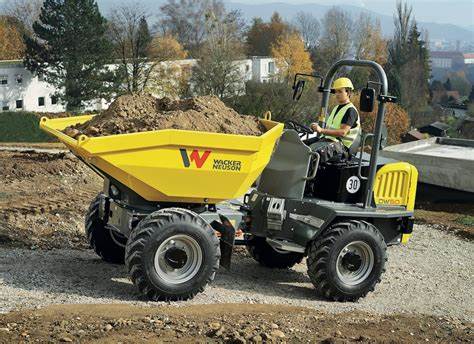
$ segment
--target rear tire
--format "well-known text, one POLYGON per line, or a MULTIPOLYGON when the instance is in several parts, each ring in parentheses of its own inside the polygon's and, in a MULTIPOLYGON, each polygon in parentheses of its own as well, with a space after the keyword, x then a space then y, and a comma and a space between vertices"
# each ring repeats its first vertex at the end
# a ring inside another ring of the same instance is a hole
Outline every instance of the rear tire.
POLYGON ((310 243, 307 260, 308 274, 319 295, 327 299, 335 301, 355 301, 360 298, 366 296, 369 292, 374 290, 376 284, 380 282, 381 276, 385 271, 385 264, 387 260, 385 240, 375 226, 366 221, 351 221, 338 223, 332 226, 318 239, 310 243))
POLYGON ((265 238, 246 234, 245 239, 249 242, 246 246, 247 250, 254 260, 255 260, 261 265, 270 268, 274 268, 285 269, 290 268, 302 261, 304 255, 300 253, 291 252, 287 251, 277 251, 271 246, 267 243, 265 238))
POLYGON ((142 294, 155 301, 173 301, 190 299, 200 292, 204 291, 206 285, 212 281, 219 266, 220 254, 219 241, 213 229, 200 216, 193 212, 182 208, 168 208, 154 212, 140 222, 132 232, 126 247, 126 266, 132 281, 142 294))
POLYGON ((99 193, 90 205, 85 220, 85 230, 90 245, 98 256, 108 263, 120 264, 124 264, 126 238, 117 233, 117 234, 110 232, 112 231, 105 227, 105 223, 99 215, 99 209, 100 203, 104 200, 105 196, 103 193, 99 193))

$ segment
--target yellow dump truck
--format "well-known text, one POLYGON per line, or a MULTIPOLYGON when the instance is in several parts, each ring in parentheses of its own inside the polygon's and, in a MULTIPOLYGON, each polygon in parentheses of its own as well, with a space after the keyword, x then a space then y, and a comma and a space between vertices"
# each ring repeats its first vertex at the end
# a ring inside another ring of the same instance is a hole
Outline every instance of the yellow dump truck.
MULTIPOLYGON (((40 127, 63 142, 76 156, 104 178, 104 190, 93 200, 86 216, 85 227, 90 245, 101 258, 110 263, 125 263, 131 279, 141 293, 153 300, 185 300, 200 292, 213 280, 219 264, 229 269, 233 245, 244 244, 253 258, 261 264, 270 268, 290 268, 307 256, 308 273, 319 295, 332 300, 351 301, 364 296, 376 286, 384 270, 387 245, 407 242, 413 227, 413 211, 417 178, 416 168, 406 163, 379 164, 377 160, 386 102, 395 100, 387 95, 387 81, 382 68, 374 62, 343 60, 331 68, 320 88, 323 95, 322 111, 326 110, 332 80, 339 67, 353 65, 372 68, 376 73, 382 86, 377 99, 379 104, 370 161, 352 156, 337 164, 320 164, 319 156, 300 139, 312 130, 296 122, 278 123, 268 118, 259 120, 267 131, 260 136, 250 136, 188 131, 171 129, 97 137, 79 136, 73 139, 62 132, 66 127, 88 121, 94 116, 84 116, 53 119, 41 118, 40 127), (244 239, 235 240, 236 231, 244 232, 244 239), (258 187, 251 188, 259 176, 258 187)), ((295 95, 303 88, 300 81, 295 87, 295 95)), ((366 99, 365 104, 372 102, 376 99, 366 99)))

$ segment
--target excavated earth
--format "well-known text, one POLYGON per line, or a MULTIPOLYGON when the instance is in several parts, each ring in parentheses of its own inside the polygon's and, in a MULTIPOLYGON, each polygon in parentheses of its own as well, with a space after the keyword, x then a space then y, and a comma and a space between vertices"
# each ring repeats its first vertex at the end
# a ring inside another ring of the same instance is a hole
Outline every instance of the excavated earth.
POLYGON ((102 179, 70 153, 64 152, 49 152, 32 150, 21 151, 0 151, 0 244, 7 244, 13 246, 48 249, 61 247, 78 248, 87 248, 83 232, 83 218, 90 202, 101 189, 102 179))
POLYGON ((256 136, 260 135, 265 131, 255 116, 240 115, 234 110, 228 107, 215 96, 205 96, 179 100, 172 100, 168 98, 156 98, 148 94, 131 94, 118 97, 107 109, 86 123, 66 128, 64 132, 68 135, 74 137, 83 134, 90 136, 101 136, 117 134, 133 133, 163 129, 175 129, 256 136))

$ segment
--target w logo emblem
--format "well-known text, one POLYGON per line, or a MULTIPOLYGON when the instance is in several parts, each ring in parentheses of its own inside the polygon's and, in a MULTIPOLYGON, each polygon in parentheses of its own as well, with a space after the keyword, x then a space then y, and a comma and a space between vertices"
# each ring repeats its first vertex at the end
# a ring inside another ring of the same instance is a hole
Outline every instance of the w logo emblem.
POLYGON ((186 168, 190 167, 192 161, 193 162, 194 162, 197 168, 201 168, 206 161, 211 152, 210 150, 206 150, 202 155, 199 155, 199 150, 195 149, 188 155, 186 149, 180 149, 180 152, 182 157, 183 163, 186 168))

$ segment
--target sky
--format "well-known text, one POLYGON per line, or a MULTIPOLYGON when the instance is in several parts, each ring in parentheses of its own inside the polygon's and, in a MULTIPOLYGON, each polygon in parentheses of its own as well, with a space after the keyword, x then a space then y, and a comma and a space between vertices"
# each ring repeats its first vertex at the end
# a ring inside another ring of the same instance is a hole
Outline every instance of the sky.
MULTIPOLYGON (((413 6, 413 11, 418 21, 453 24, 458 26, 474 28, 474 0, 407 0, 408 3, 413 6)), ((273 3, 277 2, 291 4, 300 4, 303 8, 305 3, 314 3, 326 5, 338 5, 343 7, 345 3, 355 6, 359 6, 380 14, 392 16, 394 11, 397 0, 223 0, 227 2, 241 3, 251 5, 255 5, 273 3)), ((153 3, 153 7, 158 9, 161 4, 166 0, 98 0, 99 6, 134 2, 150 4, 153 3)), ((0 0, 0 7, 6 0, 0 0)))

